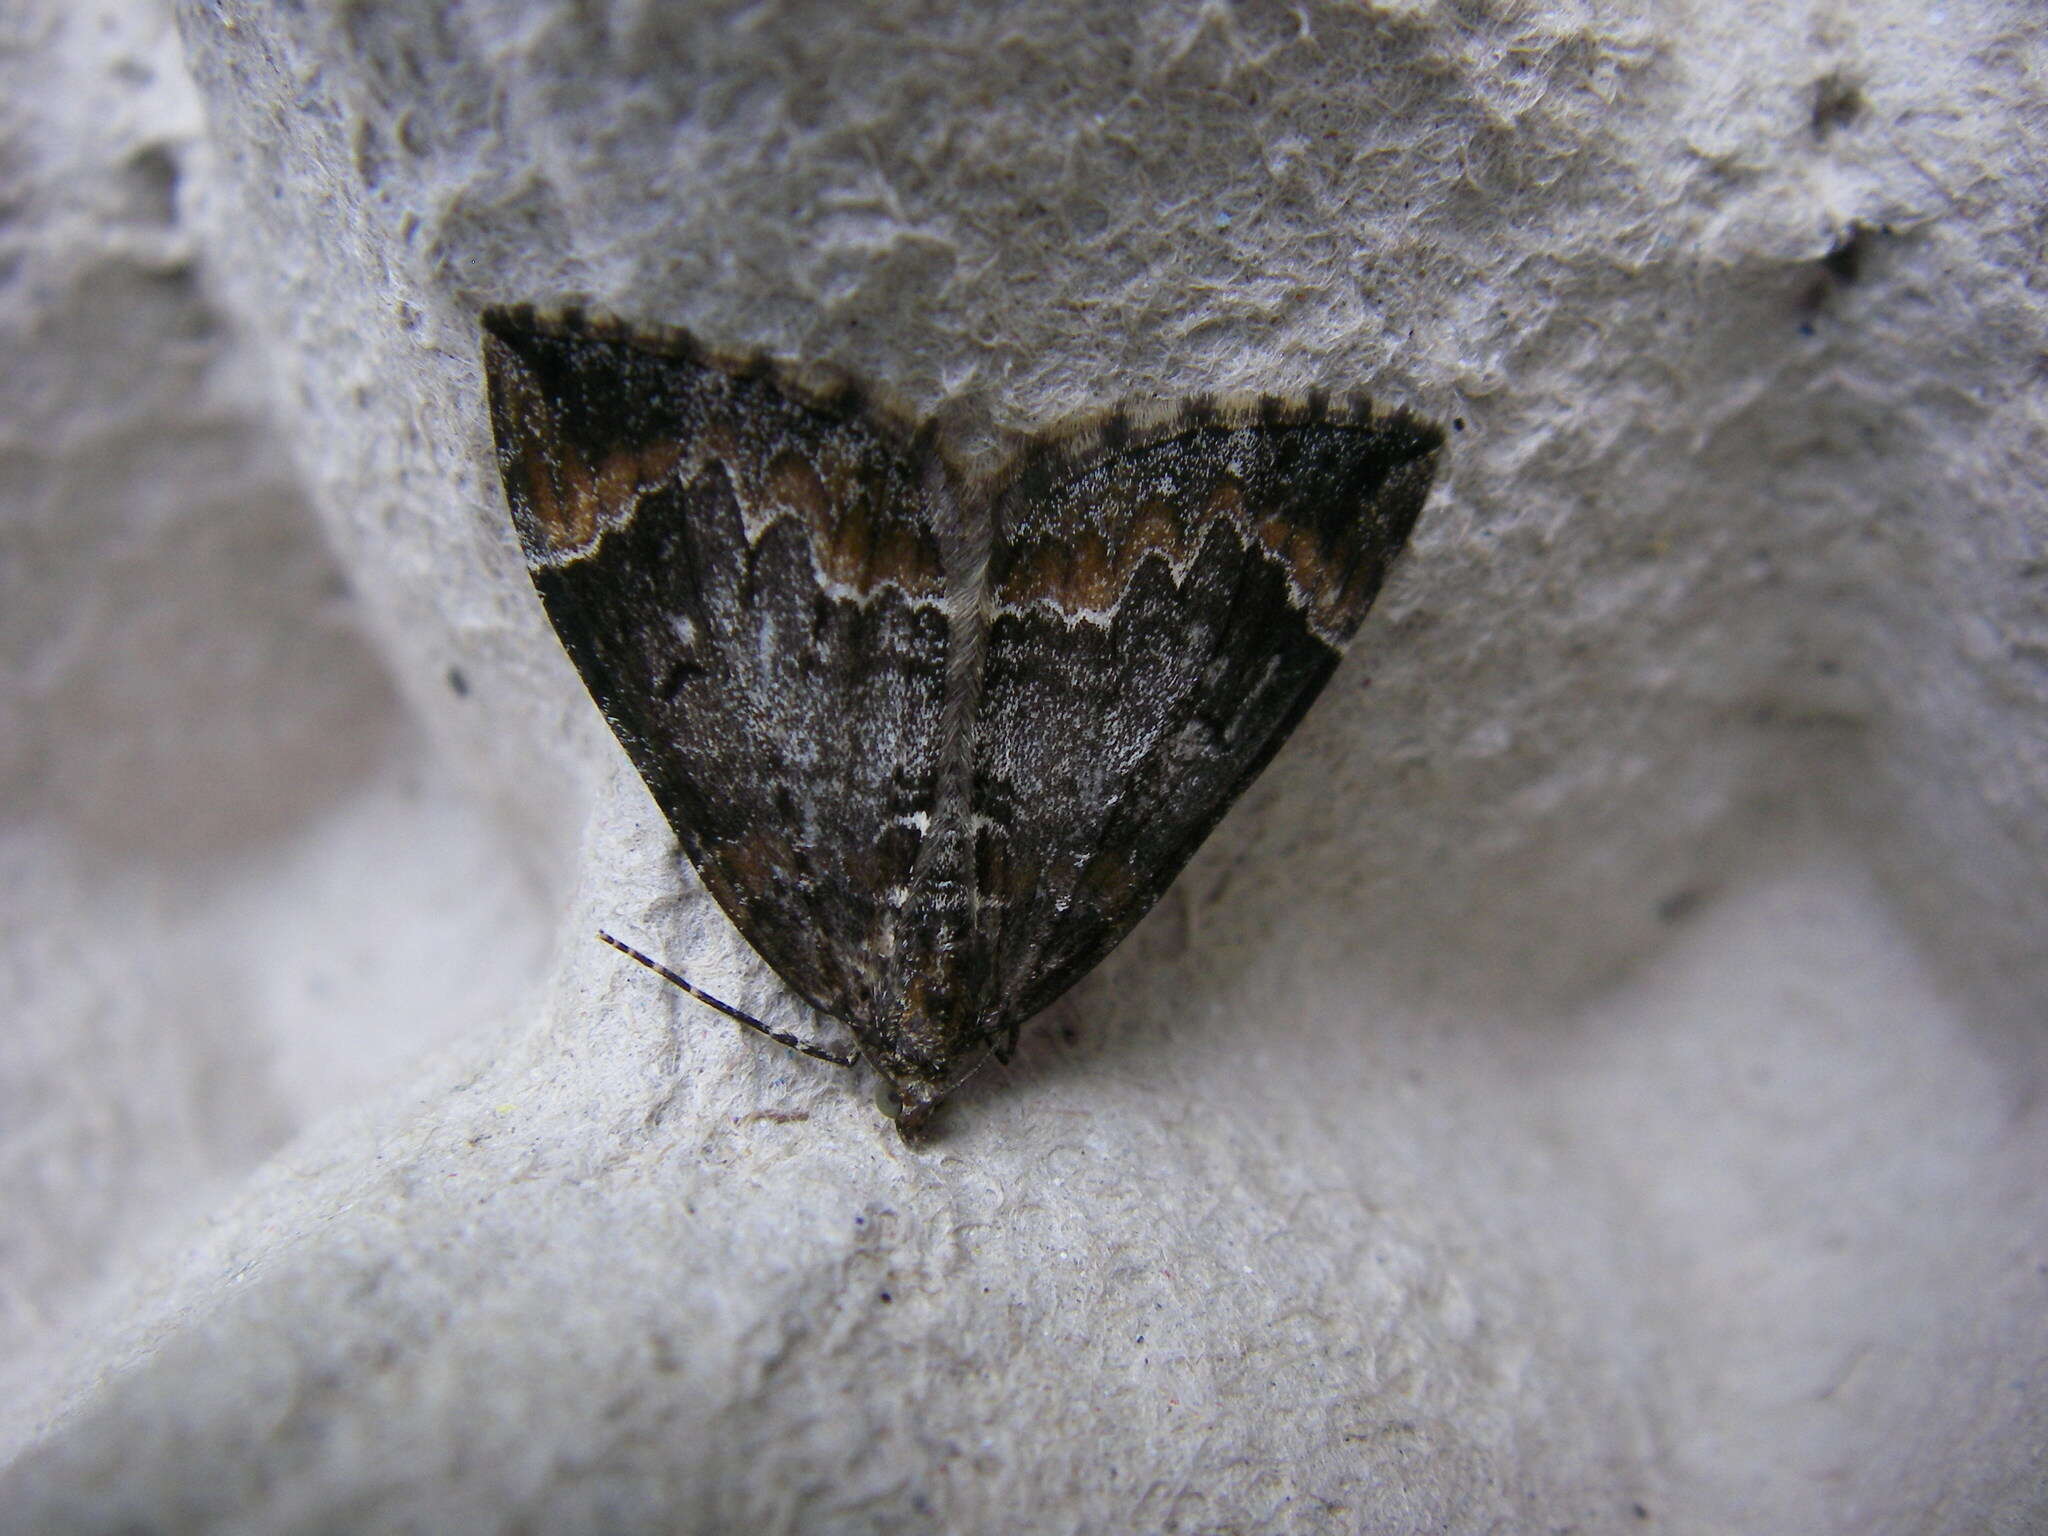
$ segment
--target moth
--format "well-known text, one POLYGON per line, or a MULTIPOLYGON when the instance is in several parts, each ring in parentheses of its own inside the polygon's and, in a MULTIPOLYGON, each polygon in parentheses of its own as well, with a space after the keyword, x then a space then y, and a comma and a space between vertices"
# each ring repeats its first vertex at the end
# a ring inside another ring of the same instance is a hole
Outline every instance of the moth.
POLYGON ((847 1026, 907 1135, 991 1055, 1007 1060, 1022 1027, 1104 958, 1153 904, 1302 718, 1358 628, 1423 506, 1444 441, 1437 425, 1361 401, 1191 400, 1165 408, 1124 407, 1031 436, 994 472, 970 471, 941 431, 840 376, 707 349, 683 332, 518 307, 483 315, 483 354, 499 472, 531 577, 556 633, 712 897, 797 997, 847 1026))

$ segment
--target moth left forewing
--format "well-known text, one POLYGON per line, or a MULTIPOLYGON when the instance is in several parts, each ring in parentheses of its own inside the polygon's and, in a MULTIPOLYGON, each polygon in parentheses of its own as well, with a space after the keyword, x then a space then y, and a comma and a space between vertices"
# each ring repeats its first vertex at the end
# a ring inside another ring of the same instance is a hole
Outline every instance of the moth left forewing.
POLYGON ((1307 402, 1202 404, 1147 418, 1101 418, 1028 450, 991 498, 990 621, 971 776, 988 1012, 1013 1024, 1044 1007, 1113 948, 1160 895, 1311 704, 1364 615, 1421 507, 1442 435, 1411 416, 1307 402))
POLYGON ((486 316, 486 363, 501 470, 534 581, 557 633, 709 889, 750 943, 803 998, 855 1025, 866 1021, 935 796, 950 634, 944 573, 918 444, 897 417, 754 361, 706 352, 677 332, 643 333, 600 322, 509 311, 486 316))

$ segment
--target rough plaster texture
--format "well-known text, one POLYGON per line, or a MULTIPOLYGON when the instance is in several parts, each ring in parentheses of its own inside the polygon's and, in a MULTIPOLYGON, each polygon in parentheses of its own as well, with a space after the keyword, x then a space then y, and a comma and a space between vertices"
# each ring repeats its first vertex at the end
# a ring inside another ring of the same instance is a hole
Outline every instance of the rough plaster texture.
POLYGON ((2047 29, 2026 4, 1585 9, 1565 5, 463 6, 190 4, 174 40, 152 8, 45 4, 7 24, 4 453, 9 1031, 5 1067, 7 1442, 0 1520, 21 1528, 469 1529, 2034 1531, 2048 1525, 2048 1062, 2048 566, 2039 208, 2048 178, 2047 29), (1363 383, 1454 423, 1453 464, 1404 568, 1318 711, 1151 921, 952 1108, 943 1140, 906 1150, 839 1076, 734 1035, 586 938, 615 924, 738 1002, 773 1009, 774 985, 691 881, 547 632, 520 570, 488 461, 473 316, 488 301, 580 300, 871 376, 984 441, 1125 395, 1363 383))

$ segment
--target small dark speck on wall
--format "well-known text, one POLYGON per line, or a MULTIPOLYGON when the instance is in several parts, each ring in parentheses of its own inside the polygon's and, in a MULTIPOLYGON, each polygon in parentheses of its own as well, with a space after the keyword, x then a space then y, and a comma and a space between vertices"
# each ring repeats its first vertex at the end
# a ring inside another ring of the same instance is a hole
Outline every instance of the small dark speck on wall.
POLYGON ((1864 109, 1865 100, 1857 83, 1838 72, 1832 72, 1814 82, 1810 120, 1811 129, 1816 139, 1824 139, 1836 130, 1847 127, 1859 117, 1864 109))
POLYGON ((1705 900, 1705 893, 1696 886, 1679 889, 1662 899, 1657 906, 1657 915, 1661 921, 1667 924, 1679 923, 1697 911, 1705 900))
POLYGON ((1877 236, 1891 234, 1889 227, 1851 223, 1837 234, 1827 251, 1819 257, 1809 279, 1796 296, 1795 309, 1800 318, 1799 331, 1805 335, 1815 334, 1815 321, 1839 293, 1855 285, 1866 275, 1865 268, 1877 236))
POLYGON ((1838 282, 1845 286, 1857 282, 1864 256, 1867 250, 1871 231, 1861 224, 1852 224, 1838 236, 1822 259, 1823 268, 1838 282))

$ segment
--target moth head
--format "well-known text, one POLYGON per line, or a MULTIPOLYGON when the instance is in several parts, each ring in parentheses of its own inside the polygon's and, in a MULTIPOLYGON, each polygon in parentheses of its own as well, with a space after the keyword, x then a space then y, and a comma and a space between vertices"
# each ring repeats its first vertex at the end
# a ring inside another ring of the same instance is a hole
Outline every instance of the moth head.
POLYGON ((878 1109, 894 1123, 907 1140, 916 1139, 939 1106, 984 1064, 997 1042, 987 1030, 935 1028, 932 1019, 912 1016, 899 1021, 893 1028, 855 1027, 866 1059, 876 1077, 875 1102, 878 1109))
POLYGON ((893 1123, 906 1141, 916 1141, 924 1134, 935 1111, 966 1074, 961 1074, 948 1084, 914 1075, 898 1077, 878 1069, 874 1095, 875 1107, 893 1123))
POLYGON ((878 1076, 874 1089, 873 1100, 878 1111, 893 1123, 906 1140, 913 1139, 921 1132, 936 1102, 907 1107, 904 1098, 887 1078, 878 1076))

